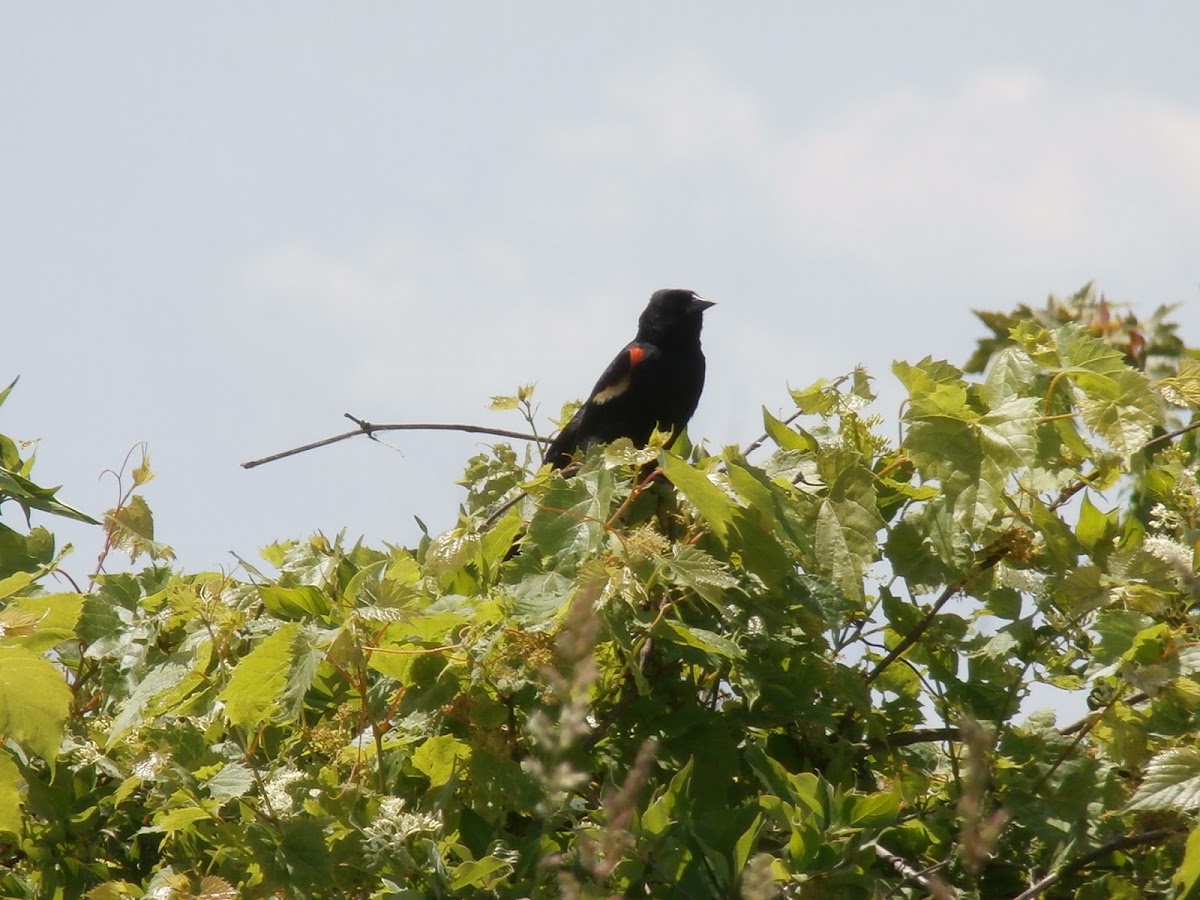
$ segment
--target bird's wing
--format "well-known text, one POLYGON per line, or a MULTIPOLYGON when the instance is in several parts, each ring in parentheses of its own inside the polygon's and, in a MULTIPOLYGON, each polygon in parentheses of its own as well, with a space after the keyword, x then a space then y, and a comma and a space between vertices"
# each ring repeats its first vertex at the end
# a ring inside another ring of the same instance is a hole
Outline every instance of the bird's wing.
POLYGON ((657 352, 656 348, 635 341, 626 346, 609 365, 599 378, 588 399, 589 403, 600 405, 606 404, 622 394, 629 386, 634 369, 657 352))

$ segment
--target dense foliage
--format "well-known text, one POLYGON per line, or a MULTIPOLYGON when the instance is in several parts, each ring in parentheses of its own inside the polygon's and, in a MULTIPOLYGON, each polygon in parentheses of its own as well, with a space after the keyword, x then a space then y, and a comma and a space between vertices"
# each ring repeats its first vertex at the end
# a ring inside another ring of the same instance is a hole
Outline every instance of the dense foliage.
POLYGON ((127 474, 123 502, 97 527, 98 545, 134 558, 132 571, 71 582, 45 523, 54 514, 88 518, 33 482, 24 447, 0 436, 0 894, 6 897, 603 897, 1189 897, 1200 879, 1200 660, 1195 552, 1200 531, 1200 457, 1188 424, 1200 402, 1200 367, 1161 310, 1145 322, 1117 312, 1089 289, 1041 308, 980 316, 991 331, 963 369, 932 358, 893 366, 908 395, 898 430, 871 413, 872 381, 863 370, 792 393, 795 409, 782 420, 766 412, 763 441, 711 455, 702 448, 593 448, 574 477, 533 471, 505 444, 469 461, 460 524, 413 547, 373 548, 320 536, 273 545, 232 574, 178 572, 138 489, 151 475, 145 461, 127 474), (1036 684, 1085 693, 1090 712, 1075 722, 1021 706, 1036 684), (489 514, 520 485, 528 496, 490 522, 489 514))

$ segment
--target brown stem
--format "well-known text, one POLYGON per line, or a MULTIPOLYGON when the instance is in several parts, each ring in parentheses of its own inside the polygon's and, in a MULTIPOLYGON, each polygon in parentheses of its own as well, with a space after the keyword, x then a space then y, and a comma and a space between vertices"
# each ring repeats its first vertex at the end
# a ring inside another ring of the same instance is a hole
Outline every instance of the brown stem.
POLYGON ((1016 900, 1033 900, 1049 888, 1073 873, 1103 858, 1113 852, 1127 849, 1142 845, 1159 843, 1165 839, 1187 831, 1186 824, 1175 825, 1133 835, 1124 835, 1107 842, 1096 849, 1073 860, 1035 883, 1028 889, 1013 899, 1016 900))
POLYGON ((360 426, 357 429, 247 462, 241 464, 244 469, 249 469, 308 451, 362 435, 373 438, 377 432, 418 430, 425 431, 451 431, 478 434, 544 443, 545 439, 535 435, 509 430, 467 424, 449 423, 408 423, 376 425, 347 413, 343 415, 360 426))

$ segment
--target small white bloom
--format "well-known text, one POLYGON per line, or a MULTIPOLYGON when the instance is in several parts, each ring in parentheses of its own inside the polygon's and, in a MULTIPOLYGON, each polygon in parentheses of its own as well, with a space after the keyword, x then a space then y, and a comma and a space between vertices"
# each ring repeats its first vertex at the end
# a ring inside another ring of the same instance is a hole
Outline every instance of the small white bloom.
POLYGON ((303 774, 297 770, 285 770, 276 771, 264 784, 265 798, 270 808, 277 814, 287 814, 293 811, 295 803, 287 789, 289 785, 303 778, 303 774))
POLYGON ((1178 577, 1185 581, 1191 580, 1194 574, 1193 563, 1193 552, 1189 547, 1169 537, 1158 535, 1153 535, 1145 538, 1142 545, 1143 549, 1149 554, 1173 567, 1178 577))
POLYGON ((1041 593, 1044 582, 1043 576, 1039 573, 1026 569, 1017 569, 1002 565, 1000 572, 1000 580, 1002 584, 1024 593, 1036 595, 1041 593))
POLYGON ((1182 524, 1182 520, 1178 512, 1159 502, 1150 507, 1150 523, 1155 529, 1165 531, 1173 531, 1182 524))
POLYGON ((145 780, 154 778, 168 762, 169 755, 157 752, 153 752, 139 761, 132 767, 131 772, 134 776, 145 780))

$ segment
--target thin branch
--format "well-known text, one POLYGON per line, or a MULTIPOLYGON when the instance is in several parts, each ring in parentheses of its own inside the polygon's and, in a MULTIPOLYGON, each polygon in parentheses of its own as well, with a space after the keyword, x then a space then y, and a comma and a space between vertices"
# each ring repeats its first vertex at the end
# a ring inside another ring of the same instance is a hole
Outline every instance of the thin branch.
MULTIPOLYGON (((1049 504, 1048 508, 1052 511, 1058 509, 1080 491, 1089 485, 1094 478, 1100 473, 1097 469, 1092 472, 1081 476, 1064 487, 1054 501, 1049 504)), ((1140 447, 1138 452, 1144 452, 1156 446, 1170 441, 1186 434, 1200 429, 1200 418, 1198 420, 1174 431, 1160 435, 1146 442, 1140 447)))
POLYGON ((871 671, 866 678, 866 683, 870 684, 889 666, 919 640, 932 624, 941 608, 955 595, 961 591, 975 578, 994 567, 1007 555, 1008 549, 1004 546, 999 546, 976 564, 967 576, 946 586, 941 594, 914 629, 901 640, 871 671))
POLYGON ((345 417, 359 425, 357 429, 241 464, 244 469, 248 469, 362 435, 374 438, 375 433, 387 431, 451 431, 485 435, 545 443, 545 439, 535 435, 509 430, 467 424, 431 423, 409 423, 376 425, 346 413, 345 417))
POLYGON ((900 732, 869 740, 865 744, 865 753, 871 753, 886 749, 894 749, 924 743, 933 743, 947 741, 958 741, 960 737, 960 730, 956 727, 944 727, 941 728, 915 729, 911 731, 900 732))
MULTIPOLYGON (((755 450, 762 446, 769 438, 769 434, 763 433, 760 437, 752 442, 743 450, 741 455, 745 457, 755 450)), ((799 410, 782 421, 784 425, 789 425, 803 414, 803 411, 799 410)))
POLYGON ((903 879, 901 884, 909 882, 916 884, 937 900, 955 900, 960 894, 932 873, 945 866, 945 862, 939 863, 926 869, 919 870, 902 857, 889 851, 877 843, 874 847, 877 856, 889 864, 903 879))
POLYGON ((1161 443, 1165 443, 1195 430, 1200 429, 1200 420, 1197 420, 1175 431, 1158 436, 1146 442, 1141 448, 1142 452, 1161 443))
POLYGON ((1075 859, 1040 880, 1013 900, 1032 900, 1063 879, 1114 852, 1148 844, 1160 843, 1165 839, 1187 831, 1187 825, 1178 824, 1134 835, 1124 835, 1109 841, 1094 850, 1075 859))
MULTIPOLYGON (((1101 709, 1093 711, 1075 722, 1059 730, 1062 735, 1071 735, 1085 728, 1089 728, 1107 711, 1108 705, 1101 709)), ((1125 700, 1126 705, 1132 706, 1150 699, 1149 695, 1142 691, 1131 696, 1125 700)))

